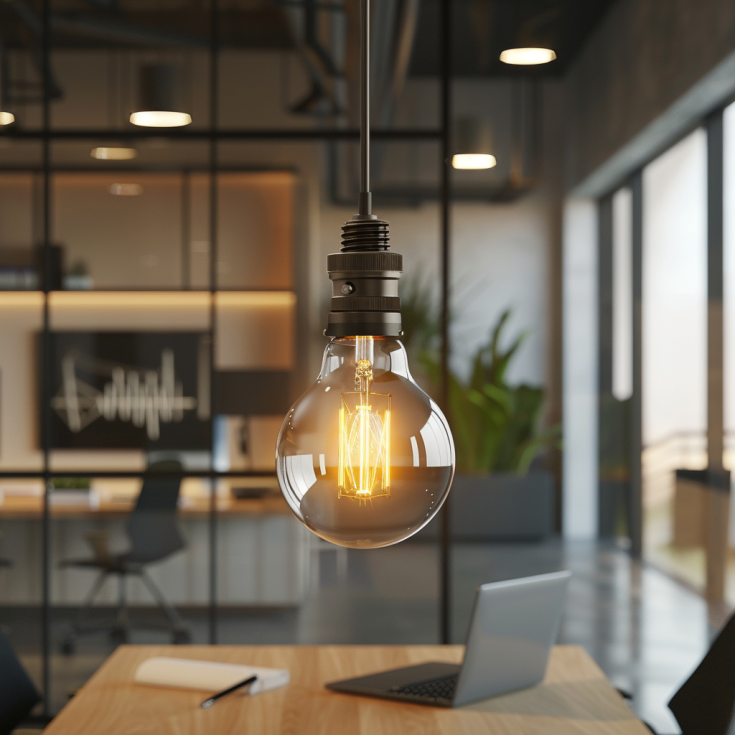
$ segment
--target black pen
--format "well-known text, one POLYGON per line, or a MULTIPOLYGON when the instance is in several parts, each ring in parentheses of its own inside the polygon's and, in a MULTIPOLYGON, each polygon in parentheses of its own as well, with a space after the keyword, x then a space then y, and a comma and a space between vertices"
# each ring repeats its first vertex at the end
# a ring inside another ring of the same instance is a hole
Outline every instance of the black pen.
POLYGON ((216 700, 233 692, 243 687, 253 683, 257 680, 257 675, 254 675, 238 683, 233 686, 214 695, 203 702, 202 701, 201 707, 206 709, 212 706, 216 700))

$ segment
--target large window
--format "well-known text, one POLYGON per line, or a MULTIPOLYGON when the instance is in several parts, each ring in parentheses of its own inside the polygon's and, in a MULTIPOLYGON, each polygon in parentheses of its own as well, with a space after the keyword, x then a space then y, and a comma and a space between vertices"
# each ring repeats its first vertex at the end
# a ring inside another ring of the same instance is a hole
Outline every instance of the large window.
POLYGON ((703 578, 702 549, 687 550, 677 545, 673 536, 676 494, 674 472, 678 469, 703 469, 707 464, 705 448, 707 369, 707 163, 707 135, 699 128, 646 167, 643 173, 643 330, 642 335, 643 469, 644 541, 647 555, 668 568, 673 566, 691 582, 701 586, 703 578))

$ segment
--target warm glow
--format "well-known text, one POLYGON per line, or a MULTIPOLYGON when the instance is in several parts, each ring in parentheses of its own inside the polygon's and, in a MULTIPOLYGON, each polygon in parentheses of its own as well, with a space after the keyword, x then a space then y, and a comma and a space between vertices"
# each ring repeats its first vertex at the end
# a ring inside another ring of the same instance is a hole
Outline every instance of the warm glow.
POLYGON ((116 183, 111 185, 110 189, 110 193, 117 196, 140 196, 143 192, 143 188, 140 184, 130 183, 116 183))
POLYGON ((463 154, 455 154, 452 159, 452 165, 455 169, 470 170, 475 170, 488 169, 496 166, 496 160, 494 156, 489 154, 471 153, 465 153, 463 154))
POLYGON ((9 291, 5 292, 0 292, 0 309, 13 308, 26 308, 41 309, 43 306, 44 296, 43 292, 38 291, 16 292, 9 291))
MULTIPOLYGON (((134 309, 179 308, 208 308, 211 302, 211 294, 206 291, 172 292, 151 291, 142 292, 88 291, 55 291, 50 294, 50 300, 54 308, 65 307, 84 307, 92 309, 109 308, 125 310, 134 309)), ((277 292, 218 292, 215 296, 216 307, 244 308, 263 307, 289 307, 295 305, 295 295, 291 292, 279 291, 277 292)), ((18 296, 27 301, 31 293, 12 294, 13 298, 18 296)), ((3 300, 8 294, 0 292, 0 305, 6 304, 3 300)), ((38 303, 42 303, 42 295, 38 303)))
POLYGON ((190 308, 203 309, 208 307, 211 302, 211 296, 209 292, 202 291, 180 292, 163 292, 159 291, 139 292, 91 291, 56 291, 49 294, 50 303, 53 309, 63 308, 112 309, 117 309, 125 311, 139 309, 178 308, 190 308))
POLYGON ((3 126, 11 124, 15 121, 15 117, 13 113, 8 112, 4 111, 0 111, 0 126, 3 126))
POLYGON ((138 156, 138 152, 135 148, 125 147, 95 147, 90 154, 93 158, 100 160, 128 160, 136 158, 138 156))
POLYGON ((339 415, 338 480, 339 496, 365 501, 378 497, 390 497, 390 395, 371 392, 372 374, 373 337, 356 337, 355 391, 342 393, 339 415))
POLYGON ((529 48, 519 48, 507 49, 502 52, 500 56, 500 61, 513 65, 535 65, 548 63, 556 59, 556 54, 552 49, 527 47, 529 48))
POLYGON ((131 114, 130 118, 130 122, 135 125, 146 127, 178 127, 188 125, 193 121, 189 113, 170 111, 139 111, 131 114))
POLYGON ((216 304, 218 308, 264 307, 291 307, 295 305, 296 301, 296 297, 294 293, 287 291, 221 291, 216 293, 215 298, 216 304))

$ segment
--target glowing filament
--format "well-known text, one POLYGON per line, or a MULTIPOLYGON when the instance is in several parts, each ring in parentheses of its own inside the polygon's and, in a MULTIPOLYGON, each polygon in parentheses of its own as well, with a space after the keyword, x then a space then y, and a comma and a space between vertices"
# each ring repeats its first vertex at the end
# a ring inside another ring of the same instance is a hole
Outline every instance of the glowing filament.
POLYGON ((373 337, 357 337, 356 343, 355 391, 342 393, 339 420, 339 460, 338 475, 339 497, 350 497, 365 501, 377 497, 390 495, 390 395, 369 392, 373 377, 373 337))

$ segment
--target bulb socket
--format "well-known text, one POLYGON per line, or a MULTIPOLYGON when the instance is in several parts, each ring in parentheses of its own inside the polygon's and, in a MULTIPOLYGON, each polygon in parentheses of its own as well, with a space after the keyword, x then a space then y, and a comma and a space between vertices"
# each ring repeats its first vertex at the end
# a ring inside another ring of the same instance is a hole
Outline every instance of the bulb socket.
POLYGON ((326 335, 332 337, 363 336, 400 336, 402 329, 398 285, 403 269, 403 255, 389 251, 388 224, 372 215, 357 215, 342 227, 342 251, 328 255, 327 261, 328 275, 333 284, 333 291, 326 335))
POLYGON ((345 223, 342 227, 342 252, 369 250, 387 250, 389 246, 388 222, 376 219, 374 215, 365 215, 371 219, 354 219, 345 223))

